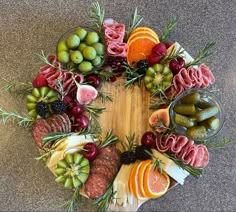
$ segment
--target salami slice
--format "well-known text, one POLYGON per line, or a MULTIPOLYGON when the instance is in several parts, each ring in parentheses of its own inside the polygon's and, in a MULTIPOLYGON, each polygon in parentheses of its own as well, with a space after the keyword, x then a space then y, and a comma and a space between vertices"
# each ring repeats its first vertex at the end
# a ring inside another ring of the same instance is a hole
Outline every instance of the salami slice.
POLYGON ((193 164, 194 167, 203 167, 207 166, 207 165, 209 161, 209 154, 208 150, 205 145, 199 144, 201 145, 197 145, 197 153, 194 161, 193 164))
POLYGON ((71 122, 67 114, 65 113, 61 114, 59 114, 63 117, 66 129, 66 132, 71 132, 71 122))
POLYGON ((90 174, 84 185, 85 191, 86 194, 92 199, 96 199, 105 193, 107 187, 109 183, 109 182, 104 174, 98 173, 93 173, 95 174, 90 174))

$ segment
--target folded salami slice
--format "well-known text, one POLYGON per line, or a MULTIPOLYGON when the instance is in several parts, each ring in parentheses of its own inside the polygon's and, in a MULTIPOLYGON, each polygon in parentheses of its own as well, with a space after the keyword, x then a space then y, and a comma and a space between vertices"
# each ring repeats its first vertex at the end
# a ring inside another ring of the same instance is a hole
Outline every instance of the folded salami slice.
POLYGON ((124 43, 110 43, 107 48, 108 54, 109 55, 111 56, 124 57, 126 56, 126 51, 127 45, 124 43))

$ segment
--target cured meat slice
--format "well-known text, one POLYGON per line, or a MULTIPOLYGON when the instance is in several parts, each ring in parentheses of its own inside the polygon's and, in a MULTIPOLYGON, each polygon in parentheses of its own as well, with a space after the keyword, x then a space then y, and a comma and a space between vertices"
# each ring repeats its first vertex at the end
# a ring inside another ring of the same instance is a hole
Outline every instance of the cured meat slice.
POLYGON ((104 174, 100 173, 94 173, 89 175, 84 185, 85 191, 86 194, 92 199, 96 199, 105 193, 107 187, 109 182, 104 174))
POLYGON ((122 32, 117 32, 111 29, 107 28, 106 30, 105 28, 105 39, 107 43, 122 43, 124 38, 124 33, 122 32))
POLYGON ((113 56, 121 57, 125 57, 126 55, 127 44, 123 43, 109 43, 107 49, 108 55, 113 56))
POLYGON ((109 182, 113 179, 114 173, 112 173, 110 169, 108 169, 110 168, 104 165, 95 166, 93 165, 90 171, 91 174, 96 173, 101 173, 105 175, 109 182))
POLYGON ((188 138, 184 136, 179 135, 177 139, 178 139, 176 143, 171 147, 171 151, 175 153, 175 154, 179 153, 184 146, 188 143, 188 138))
POLYGON ((119 156, 118 151, 115 147, 109 146, 107 147, 101 148, 100 151, 100 155, 98 156, 103 155, 107 155, 111 157, 119 163, 119 156))
POLYGON ((104 28, 108 28, 107 27, 109 28, 113 25, 118 24, 118 22, 111 18, 106 18, 103 23, 104 28))
POLYGON ((71 122, 67 114, 65 113, 59 115, 64 119, 64 123, 66 128, 66 132, 71 132, 71 122))
POLYGON ((207 146, 205 146, 201 144, 196 146, 197 150, 197 153, 194 161, 193 164, 194 167, 203 167, 207 166, 207 165, 209 161, 209 153, 206 147, 207 146))
POLYGON ((59 115, 54 115, 49 118, 47 119, 49 119, 55 124, 56 128, 57 131, 55 132, 64 132, 63 129, 62 125, 63 125, 62 121, 61 120, 58 116, 59 115))
POLYGON ((51 126, 43 119, 37 119, 35 122, 34 127, 32 132, 33 138, 37 146, 41 149, 42 147, 42 140, 47 134, 51 132, 51 126))

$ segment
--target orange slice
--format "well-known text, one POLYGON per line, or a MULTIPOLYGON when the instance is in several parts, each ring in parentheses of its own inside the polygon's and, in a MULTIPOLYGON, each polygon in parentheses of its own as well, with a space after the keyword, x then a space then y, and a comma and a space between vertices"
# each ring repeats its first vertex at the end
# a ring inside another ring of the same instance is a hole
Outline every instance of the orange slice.
POLYGON ((153 39, 158 43, 160 42, 158 36, 154 34, 150 33, 152 32, 146 31, 138 31, 134 33, 129 37, 127 44, 128 44, 134 39, 138 37, 145 37, 145 36, 149 37, 153 39))
POLYGON ((144 189, 144 173, 145 173, 148 166, 149 165, 152 163, 152 160, 144 160, 146 161, 142 161, 139 169, 138 176, 138 182, 139 186, 142 196, 146 196, 144 189))
POLYGON ((140 200, 144 200, 147 199, 143 196, 142 195, 140 190, 139 179, 138 180, 139 175, 138 175, 140 167, 142 164, 139 162, 137 162, 133 167, 131 170, 129 177, 128 184, 129 189, 131 193, 132 193, 134 197, 140 200))
POLYGON ((152 48, 157 44, 157 41, 154 39, 147 36, 143 36, 143 37, 134 38, 129 44, 127 48, 127 61, 130 66, 134 65, 132 64, 134 63, 147 58, 151 53, 152 52, 152 48))
POLYGON ((142 31, 141 32, 147 31, 153 34, 154 35, 156 35, 158 37, 157 33, 152 29, 148 27, 138 27, 132 31, 130 35, 130 36, 135 33, 138 32, 142 31))
POLYGON ((146 196, 152 198, 157 198, 161 196, 166 193, 169 187, 170 183, 170 179, 168 175, 164 173, 160 173, 158 169, 154 170, 153 168, 153 164, 149 164, 146 169, 145 173, 144 174, 144 180, 143 184, 145 193, 146 196))

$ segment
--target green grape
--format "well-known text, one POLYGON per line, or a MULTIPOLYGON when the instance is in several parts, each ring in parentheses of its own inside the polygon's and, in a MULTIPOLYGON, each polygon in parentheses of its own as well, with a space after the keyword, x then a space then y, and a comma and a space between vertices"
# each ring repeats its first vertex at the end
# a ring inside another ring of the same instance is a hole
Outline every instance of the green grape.
POLYGON ((87 31, 83 28, 79 28, 81 27, 77 28, 75 31, 75 34, 79 36, 80 40, 84 40, 87 35, 87 31))
POLYGON ((67 47, 71 49, 74 49, 78 47, 80 43, 80 39, 79 36, 78 36, 74 34, 73 34, 69 36, 66 41, 67 47))
POLYGON ((95 59, 92 60, 92 64, 95 66, 99 66, 101 63, 101 57, 97 56, 96 55, 95 59))
POLYGON ((57 51, 59 52, 64 51, 68 51, 68 46, 67 48, 66 41, 65 40, 61 40, 61 42, 60 40, 57 46, 57 51))
POLYGON ((72 62, 76 64, 78 64, 82 62, 83 61, 83 57, 80 51, 76 50, 77 51, 71 51, 70 56, 72 62))
POLYGON ((91 63, 87 61, 83 61, 81 64, 80 62, 79 69, 82 73, 85 73, 91 71, 93 67, 91 63))
POLYGON ((64 63, 68 63, 69 61, 69 53, 66 51, 62 51, 58 52, 58 61, 64 63))
POLYGON ((81 53, 85 47, 86 47, 88 46, 84 43, 80 43, 79 47, 78 48, 78 49, 81 53))
POLYGON ((97 33, 95 32, 88 32, 88 34, 86 38, 86 42, 88 45, 92 45, 93 43, 97 43, 99 41, 99 37, 97 33))
POLYGON ((90 46, 88 46, 84 48, 82 54, 83 52, 83 56, 88 60, 92 60, 95 59, 96 55, 96 52, 94 48, 90 46))
POLYGON ((103 44, 101 43, 96 43, 92 44, 92 46, 96 51, 98 55, 104 55, 105 52, 105 48, 103 44))

